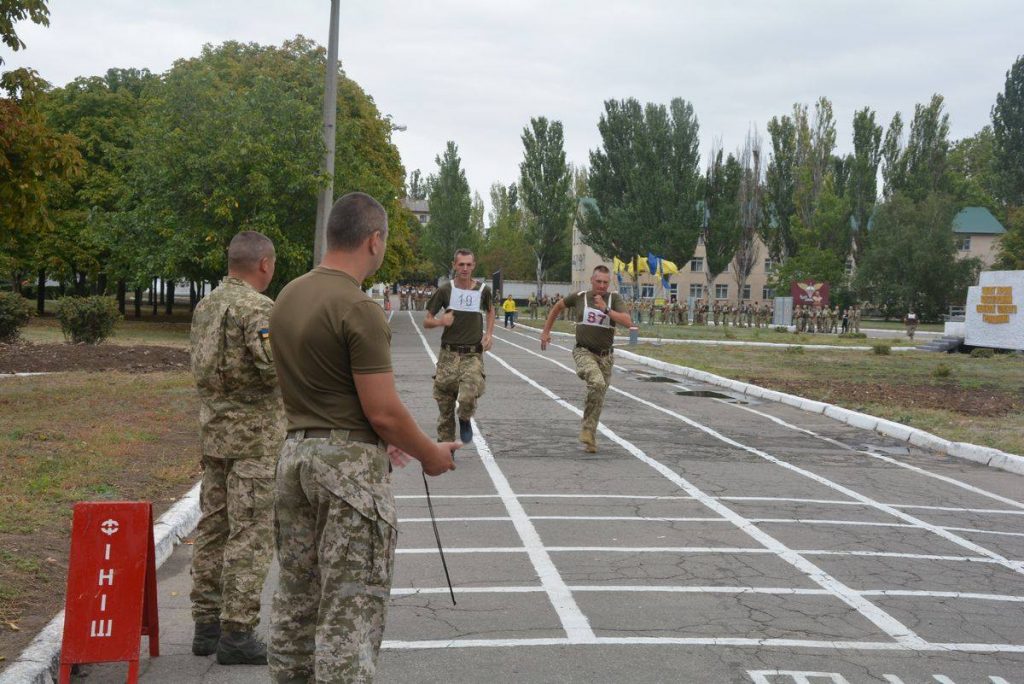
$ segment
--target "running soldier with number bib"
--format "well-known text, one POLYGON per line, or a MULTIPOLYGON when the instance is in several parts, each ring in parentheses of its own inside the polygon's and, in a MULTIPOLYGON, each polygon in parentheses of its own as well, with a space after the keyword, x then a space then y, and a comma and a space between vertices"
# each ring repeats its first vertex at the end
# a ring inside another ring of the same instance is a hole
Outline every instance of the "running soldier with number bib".
POLYGON ((587 383, 587 394, 579 438, 588 453, 597 452, 596 433, 605 394, 610 383, 613 365, 614 325, 629 327, 632 322, 625 302, 619 293, 610 293, 610 271, 606 266, 598 265, 592 273, 590 290, 571 294, 554 306, 547 319, 540 337, 542 352, 551 341, 551 330, 555 320, 565 306, 575 306, 576 342, 573 354, 578 376, 587 383))
POLYGON ((472 275, 476 265, 474 253, 467 249, 458 249, 454 255, 453 266, 455 278, 435 291, 426 306, 425 329, 444 327, 434 380, 433 394, 439 409, 437 428, 438 442, 455 441, 454 422, 456 415, 456 401, 459 427, 459 439, 465 444, 472 440, 473 434, 470 420, 475 413, 477 401, 485 392, 485 377, 482 354, 491 349, 495 315, 492 292, 485 283, 474 281, 472 275), (486 315, 486 333, 482 330, 486 315))

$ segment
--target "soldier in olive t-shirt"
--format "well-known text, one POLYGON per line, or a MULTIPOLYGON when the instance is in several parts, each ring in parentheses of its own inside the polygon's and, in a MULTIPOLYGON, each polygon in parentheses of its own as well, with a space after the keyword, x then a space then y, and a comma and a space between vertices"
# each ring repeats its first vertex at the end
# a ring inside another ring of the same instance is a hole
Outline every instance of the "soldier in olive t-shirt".
POLYGON ((554 306, 547 319, 540 337, 542 350, 546 349, 551 337, 551 330, 555 320, 565 307, 572 307, 576 324, 576 344, 573 354, 578 376, 587 383, 587 393, 579 439, 590 454, 596 452, 596 432, 605 394, 610 383, 613 364, 614 325, 630 326, 632 322, 625 303, 620 294, 609 292, 610 272, 606 266, 600 265, 595 268, 591 278, 591 290, 570 295, 554 306))
POLYGON ((391 371, 390 344, 391 334, 382 308, 363 293, 358 282, 344 271, 319 267, 293 281, 281 292, 272 315, 273 336, 271 340, 277 373, 290 431, 301 429, 333 429, 348 430, 365 441, 376 441, 376 436, 361 407, 353 378, 353 373, 368 374, 391 371))

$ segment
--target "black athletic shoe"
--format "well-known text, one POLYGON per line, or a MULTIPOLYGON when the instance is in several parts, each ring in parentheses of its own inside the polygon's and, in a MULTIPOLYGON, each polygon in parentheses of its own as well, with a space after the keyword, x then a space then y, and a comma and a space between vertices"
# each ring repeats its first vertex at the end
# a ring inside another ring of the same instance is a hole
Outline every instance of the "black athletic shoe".
POLYGON ((473 432, 470 420, 460 418, 459 421, 460 439, 463 444, 468 444, 472 442, 473 438, 473 432))

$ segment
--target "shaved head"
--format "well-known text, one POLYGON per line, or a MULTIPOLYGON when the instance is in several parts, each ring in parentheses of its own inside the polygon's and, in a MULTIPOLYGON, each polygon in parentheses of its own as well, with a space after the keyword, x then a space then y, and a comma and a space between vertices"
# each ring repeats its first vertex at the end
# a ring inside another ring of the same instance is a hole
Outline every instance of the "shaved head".
POLYGON ((275 256, 275 249, 271 240, 257 231, 242 231, 233 237, 228 248, 228 266, 230 271, 243 272, 249 272, 257 268, 261 259, 266 258, 273 260, 275 256))

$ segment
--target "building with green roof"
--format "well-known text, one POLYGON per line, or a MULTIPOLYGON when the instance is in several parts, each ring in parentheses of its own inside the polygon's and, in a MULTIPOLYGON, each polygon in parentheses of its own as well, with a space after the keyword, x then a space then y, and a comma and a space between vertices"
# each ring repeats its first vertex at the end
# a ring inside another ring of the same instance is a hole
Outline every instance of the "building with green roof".
POLYGON ((976 257, 981 260, 984 270, 990 269, 998 254, 1000 238, 1007 231, 987 208, 981 207, 965 207, 953 218, 953 231, 955 235, 960 256, 965 258, 970 257, 976 257))

